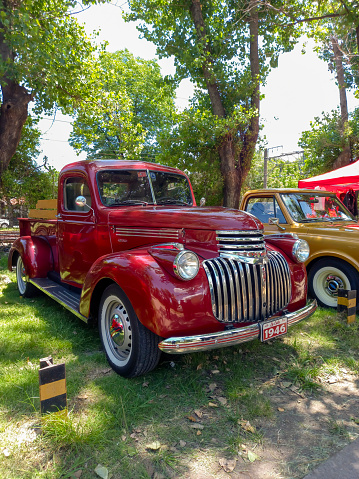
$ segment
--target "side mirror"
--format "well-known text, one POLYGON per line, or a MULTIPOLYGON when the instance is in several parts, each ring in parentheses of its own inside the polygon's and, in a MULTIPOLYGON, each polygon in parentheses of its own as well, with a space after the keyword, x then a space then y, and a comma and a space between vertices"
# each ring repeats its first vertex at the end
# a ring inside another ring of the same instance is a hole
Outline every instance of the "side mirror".
POLYGON ((75 201, 75 204, 80 207, 82 207, 86 206, 86 198, 83 196, 78 196, 75 201))
POLYGON ((81 196, 76 197, 75 202, 76 205, 80 207, 82 207, 86 206, 90 209, 87 211, 92 211, 92 219, 96 224, 96 218, 95 213, 93 208, 88 205, 87 206, 87 201, 85 196, 79 195, 81 196))
POLYGON ((276 225, 277 226, 279 230, 283 231, 287 230, 285 228, 279 225, 279 218, 274 217, 270 217, 268 222, 272 225, 276 225))

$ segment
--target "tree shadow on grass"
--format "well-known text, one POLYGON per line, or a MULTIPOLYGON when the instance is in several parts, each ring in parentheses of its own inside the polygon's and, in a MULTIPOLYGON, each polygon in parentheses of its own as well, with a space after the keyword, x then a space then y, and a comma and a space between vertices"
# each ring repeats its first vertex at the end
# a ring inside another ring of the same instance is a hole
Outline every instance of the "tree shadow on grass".
POLYGON ((359 358, 354 352, 351 363, 347 355, 355 346, 346 330, 332 317, 321 319, 322 324, 315 324, 316 318, 297 326, 284 340, 265 345, 256 341, 235 347, 177 357, 165 357, 156 370, 142 377, 128 380, 117 375, 110 369, 100 348, 97 330, 87 326, 49 298, 42 296, 29 300, 19 298, 15 284, 5 286, 1 303, 6 305, 5 330, 0 348, 4 374, 1 407, 9 415, 38 415, 38 378, 37 365, 40 357, 53 355, 55 362, 66 362, 69 412, 69 419, 59 435, 59 427, 47 431, 47 450, 60 450, 56 471, 67 471, 76 466, 75 456, 84 466, 83 478, 95 477, 93 471, 98 463, 106 465, 114 478, 152 477, 156 472, 168 477, 229 477, 219 462, 220 458, 237 459, 232 477, 242 477, 246 474, 253 479, 264 477, 264 471, 289 477, 303 477, 307 471, 350 440, 357 427, 351 418, 357 406, 358 379, 354 376, 339 381, 336 388, 328 383, 318 383, 322 388, 311 388, 311 379, 315 385, 321 368, 333 363, 333 370, 344 364, 347 369, 357 364, 359 358), (255 453, 260 461, 249 462, 249 451, 255 453), (307 368, 308 377, 298 375, 307 368))

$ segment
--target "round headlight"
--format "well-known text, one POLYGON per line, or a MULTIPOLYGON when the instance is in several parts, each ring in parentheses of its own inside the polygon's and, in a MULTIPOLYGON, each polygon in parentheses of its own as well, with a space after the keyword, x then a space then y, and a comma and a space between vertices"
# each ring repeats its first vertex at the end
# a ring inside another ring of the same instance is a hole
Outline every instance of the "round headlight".
POLYGON ((184 250, 177 254, 174 261, 173 266, 175 274, 183 280, 190 280, 194 278, 197 274, 199 270, 199 260, 196 254, 190 251, 184 250))
POLYGON ((310 252, 308 243, 304 240, 300 239, 295 242, 293 246, 292 253, 295 259, 299 262, 304 262, 308 259, 309 255, 310 252))

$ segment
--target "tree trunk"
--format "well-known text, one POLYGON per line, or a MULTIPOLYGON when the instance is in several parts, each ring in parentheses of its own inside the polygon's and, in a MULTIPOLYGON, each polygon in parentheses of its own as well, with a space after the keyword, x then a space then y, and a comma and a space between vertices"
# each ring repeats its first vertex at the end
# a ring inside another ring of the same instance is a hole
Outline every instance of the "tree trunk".
POLYGON ((32 96, 27 92, 25 88, 8 80, 6 86, 2 85, 3 102, 0 109, 0 182, 3 172, 7 169, 11 159, 15 153, 21 137, 21 132, 28 115, 28 103, 32 100, 32 96))
MULTIPOLYGON (((28 115, 28 103, 34 98, 28 92, 25 87, 21 86, 8 77, 5 73, 0 79, 2 94, 2 103, 0 109, 0 186, 3 172, 7 169, 11 159, 15 153, 21 137, 22 129, 28 115)), ((2 24, 0 21, 0 55, 3 62, 14 62, 14 54, 7 44, 4 37, 2 24)))
POLYGON ((259 20, 258 15, 258 0, 251 0, 249 6, 250 53, 250 61, 252 85, 251 102, 251 106, 255 113, 252 117, 249 130, 244 139, 244 146, 240 154, 240 170, 238 173, 241 179, 241 187, 245 180, 251 167, 251 164, 259 134, 259 121, 260 99, 260 64, 259 60, 258 33, 258 24, 259 20))
MULTIPOLYGON (((246 177, 249 171, 259 131, 259 68, 258 45, 258 12, 257 10, 258 0, 251 0, 249 4, 250 18, 249 22, 250 26, 250 57, 252 78, 254 83, 254 91, 251 96, 251 106, 257 110, 257 114, 252 118, 248 133, 246 133, 243 142, 243 147, 240 153, 236 155, 235 148, 235 142, 230 132, 223 136, 220 144, 218 148, 218 152, 220 159, 220 169, 224 180, 223 201, 223 206, 238 209, 242 184, 246 177)), ((202 65, 202 69, 212 107, 212 113, 220 118, 226 118, 226 113, 220 94, 218 84, 211 67, 212 61, 211 52, 208 44, 206 40, 206 32, 200 0, 192 0, 190 10, 197 34, 198 40, 202 43, 204 51, 208 54, 202 65)))
MULTIPOLYGON (((331 39, 333 50, 336 69, 340 100, 341 121, 340 130, 341 135, 344 139, 345 130, 349 120, 347 101, 345 78, 344 77, 344 70, 342 60, 343 55, 341 50, 339 46, 338 39, 333 36, 331 39)), ((351 162, 351 154, 350 141, 346 140, 343 150, 333 164, 334 169, 347 165, 351 162)))

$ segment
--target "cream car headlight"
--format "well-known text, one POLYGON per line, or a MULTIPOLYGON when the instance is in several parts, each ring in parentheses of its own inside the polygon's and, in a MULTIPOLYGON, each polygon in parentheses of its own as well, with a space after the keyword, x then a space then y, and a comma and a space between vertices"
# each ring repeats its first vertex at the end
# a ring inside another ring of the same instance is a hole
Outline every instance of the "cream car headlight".
POLYGON ((304 262, 308 259, 310 251, 307 241, 300 239, 295 242, 293 246, 292 253, 295 259, 299 262, 304 262))
POLYGON ((190 280, 194 278, 197 274, 199 270, 199 260, 197 255, 193 252, 184 250, 177 254, 174 260, 173 267, 174 271, 177 276, 183 280, 190 280))

